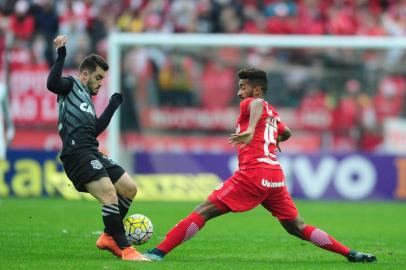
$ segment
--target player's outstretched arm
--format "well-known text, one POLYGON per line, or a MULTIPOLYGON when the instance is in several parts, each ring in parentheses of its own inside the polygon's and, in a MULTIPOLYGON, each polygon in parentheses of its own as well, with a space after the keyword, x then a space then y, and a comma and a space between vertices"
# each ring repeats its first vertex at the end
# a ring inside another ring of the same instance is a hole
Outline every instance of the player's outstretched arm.
POLYGON ((254 99, 249 105, 250 111, 250 115, 249 122, 247 130, 244 131, 240 133, 237 133, 231 134, 232 135, 228 138, 228 142, 234 146, 239 145, 241 146, 241 148, 245 147, 246 145, 250 143, 253 138, 256 126, 261 117, 263 110, 263 104, 262 100, 258 99, 254 99))
POLYGON ((111 97, 108 105, 104 111, 98 119, 96 119, 96 137, 102 133, 107 127, 110 122, 113 115, 122 102, 123 99, 121 94, 119 93, 114 93, 111 97))
POLYGON ((67 36, 58 36, 54 41, 55 48, 57 49, 58 56, 56 61, 51 70, 47 80, 47 88, 52 92, 56 94, 66 95, 72 90, 73 82, 67 78, 62 77, 62 72, 65 59, 66 55, 66 49, 65 45, 67 41, 67 36))

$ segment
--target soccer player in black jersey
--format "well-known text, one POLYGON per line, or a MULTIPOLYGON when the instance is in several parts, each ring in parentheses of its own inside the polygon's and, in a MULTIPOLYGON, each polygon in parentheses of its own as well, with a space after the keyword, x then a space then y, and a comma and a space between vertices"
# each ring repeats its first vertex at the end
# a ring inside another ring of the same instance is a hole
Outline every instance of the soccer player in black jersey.
POLYGON ((112 94, 107 109, 97 118, 91 96, 97 95, 109 66, 101 56, 92 54, 83 59, 79 67, 79 74, 77 78, 71 77, 61 77, 66 54, 67 36, 58 36, 54 41, 58 56, 56 61, 50 72, 47 82, 47 88, 57 95, 57 100, 59 109, 58 124, 58 129, 62 142, 61 159, 65 172, 78 191, 91 193, 102 205, 102 217, 105 228, 96 243, 97 248, 110 251, 115 255, 125 260, 139 261, 147 259, 132 247, 126 238, 123 224, 123 220, 137 192, 137 187, 127 172, 112 160, 99 152, 97 137, 108 125, 114 113, 122 102, 122 95, 118 93, 112 94))

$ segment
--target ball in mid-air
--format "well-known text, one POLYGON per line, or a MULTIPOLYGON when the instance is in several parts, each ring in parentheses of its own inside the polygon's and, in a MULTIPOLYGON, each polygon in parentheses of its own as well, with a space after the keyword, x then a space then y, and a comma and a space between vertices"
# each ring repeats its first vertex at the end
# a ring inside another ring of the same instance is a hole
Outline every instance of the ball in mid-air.
POLYGON ((144 215, 140 214, 134 214, 125 219, 124 224, 126 236, 129 242, 134 245, 141 245, 147 242, 151 237, 153 233, 153 225, 150 219, 144 215))

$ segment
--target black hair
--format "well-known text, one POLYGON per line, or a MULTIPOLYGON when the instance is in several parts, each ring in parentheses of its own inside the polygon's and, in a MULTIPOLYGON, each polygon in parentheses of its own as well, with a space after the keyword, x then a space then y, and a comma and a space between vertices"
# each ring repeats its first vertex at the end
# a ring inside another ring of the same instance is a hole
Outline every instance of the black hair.
POLYGON ((268 82, 267 76, 265 71, 259 69, 253 68, 245 68, 240 70, 239 69, 238 75, 239 79, 247 79, 251 85, 256 86, 260 86, 264 94, 267 90, 268 82))
POLYGON ((81 72, 85 70, 87 70, 91 73, 92 73, 96 70, 97 66, 98 66, 104 70, 105 71, 107 71, 109 69, 109 65, 108 64, 104 58, 96 54, 92 54, 83 59, 79 66, 79 71, 81 72))

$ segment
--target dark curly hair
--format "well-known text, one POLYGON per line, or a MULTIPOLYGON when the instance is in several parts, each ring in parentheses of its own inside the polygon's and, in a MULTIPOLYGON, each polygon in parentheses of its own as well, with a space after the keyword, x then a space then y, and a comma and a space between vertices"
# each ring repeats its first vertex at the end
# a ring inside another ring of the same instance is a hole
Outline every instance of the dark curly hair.
POLYGON ((92 73, 96 70, 97 66, 101 67, 104 71, 107 71, 109 69, 109 65, 108 64, 104 58, 96 54, 92 54, 83 59, 84 60, 80 63, 79 70, 81 72, 87 70, 91 73, 92 73))
POLYGON ((265 71, 259 69, 253 68, 244 68, 240 70, 239 69, 238 75, 239 79, 247 79, 251 85, 256 86, 260 86, 264 94, 267 90, 268 82, 267 76, 265 71))

